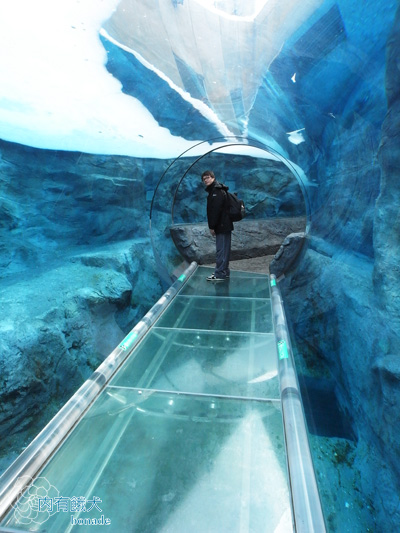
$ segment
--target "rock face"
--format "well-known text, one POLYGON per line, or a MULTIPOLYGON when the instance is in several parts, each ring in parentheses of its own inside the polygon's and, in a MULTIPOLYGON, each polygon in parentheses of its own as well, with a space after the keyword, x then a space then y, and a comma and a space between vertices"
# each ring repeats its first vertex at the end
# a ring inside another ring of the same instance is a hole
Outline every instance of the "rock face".
POLYGON ((178 165, 171 176, 171 186, 168 182, 159 193, 160 198, 157 204, 161 207, 169 204, 169 200, 166 196, 174 197, 172 224, 180 224, 201 223, 206 221, 206 202, 207 194, 200 178, 202 172, 206 169, 213 169, 217 180, 228 186, 231 192, 237 192, 239 197, 244 201, 246 208, 246 216, 245 221, 278 218, 305 216, 306 210, 304 198, 299 184, 293 175, 283 163, 267 159, 258 159, 253 157, 229 156, 214 153, 209 155, 193 166, 188 174, 184 176, 177 190, 171 194, 172 185, 176 185, 179 174, 184 174, 184 170, 178 165))
POLYGON ((366 87, 356 86, 350 100, 357 105, 357 113, 349 109, 336 124, 339 133, 325 149, 325 156, 317 165, 319 179, 318 194, 313 201, 310 233, 305 243, 301 261, 295 271, 281 282, 287 314, 294 332, 301 373, 307 376, 330 377, 335 385, 335 391, 344 409, 352 413, 356 433, 354 466, 362 472, 358 484, 365 497, 376 503, 375 516, 378 530, 395 530, 400 522, 399 491, 400 467, 400 417, 399 402, 400 320, 399 233, 397 221, 400 202, 400 153, 398 133, 400 129, 400 112, 398 59, 400 47, 399 14, 388 45, 386 80, 388 107, 383 125, 379 118, 385 116, 385 107, 379 98, 366 99, 366 87))
POLYGON ((2 185, 0 225, 0 298, 2 305, 0 325, 0 431, 2 438, 0 453, 0 471, 6 467, 10 459, 9 453, 18 453, 81 385, 151 306, 157 301, 162 292, 148 235, 146 188, 153 188, 152 176, 160 175, 164 163, 146 161, 147 176, 141 161, 126 157, 98 156, 34 149, 0 141, 0 174, 2 185))
MULTIPOLYGON (((31 275, 28 279, 0 287, 0 298, 2 302, 2 319, 0 325, 0 345, 1 409, 0 425, 2 436, 2 452, 8 453, 3 467, 7 465, 10 450, 17 452, 35 436, 47 421, 79 387, 124 337, 131 328, 155 302, 161 293, 152 261, 152 255, 148 241, 123 241, 108 247, 68 256, 63 264, 31 275)), ((0 470, 2 465, 0 452, 0 470)))
MULTIPOLYGON (((275 254, 288 234, 304 230, 306 223, 305 217, 276 218, 268 220, 243 220, 234 224, 234 230, 232 234, 232 241, 231 260, 245 259, 275 254)), ((207 264, 215 262, 215 240, 210 234, 207 224, 188 224, 186 225, 175 225, 170 228, 171 235, 178 250, 188 262, 195 261, 199 264, 207 264)))
POLYGON ((382 128, 382 136, 378 154, 381 171, 380 193, 377 199, 374 222, 374 247, 376 259, 374 269, 375 290, 383 306, 387 309, 396 325, 396 329, 400 332, 400 285, 399 262, 400 235, 398 222, 400 205, 400 145, 399 141, 400 121, 400 96, 399 92, 400 76, 399 62, 398 58, 400 47, 400 15, 398 14, 394 27, 388 42, 386 81, 386 91, 388 103, 388 110, 382 128))
POLYGON ((271 274, 273 274, 278 278, 288 272, 292 268, 302 249, 306 235, 303 231, 298 233, 291 233, 286 237, 272 261, 271 261, 269 269, 271 274))
MULTIPOLYGON (((389 456, 392 467, 400 480, 400 450, 398 444, 400 437, 400 273, 399 261, 400 241, 399 221, 400 199, 400 145, 399 141, 400 123, 400 96, 399 92, 400 74, 399 64, 400 44, 400 8, 398 8, 396 20, 388 42, 387 55, 386 90, 388 109, 382 128, 382 136, 378 154, 381 171, 380 193, 377 199, 374 223, 374 244, 375 258, 373 276, 373 289, 379 306, 378 321, 382 328, 374 341, 375 354, 371 369, 373 381, 371 392, 374 399, 373 421, 381 449, 389 456)), ((390 512, 394 507, 396 519, 400 521, 399 498, 389 497, 390 512)))

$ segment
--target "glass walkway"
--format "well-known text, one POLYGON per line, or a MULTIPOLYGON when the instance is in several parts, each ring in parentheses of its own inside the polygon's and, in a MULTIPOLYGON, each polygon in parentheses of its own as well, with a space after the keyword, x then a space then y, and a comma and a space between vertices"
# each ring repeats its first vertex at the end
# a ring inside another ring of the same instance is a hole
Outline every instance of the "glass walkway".
POLYGON ((212 270, 200 266, 182 285, 166 307, 110 380, 42 468, 32 479, 21 475, 16 482, 21 484, 20 500, 14 502, 1 523, 1 531, 44 531, 49 532, 92 531, 93 525, 107 525, 107 531, 151 533, 159 532, 184 533, 284 532, 293 531, 291 483, 288 472, 278 369, 279 360, 273 322, 269 281, 265 275, 233 271, 230 280, 222 283, 209 283, 205 278, 212 270))

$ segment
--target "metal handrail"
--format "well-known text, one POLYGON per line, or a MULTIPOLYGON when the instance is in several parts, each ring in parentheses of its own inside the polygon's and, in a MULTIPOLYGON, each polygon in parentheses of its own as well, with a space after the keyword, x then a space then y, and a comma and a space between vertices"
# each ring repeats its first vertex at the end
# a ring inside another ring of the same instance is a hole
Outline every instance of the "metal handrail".
POLYGON ((326 529, 308 438, 304 413, 300 391, 295 368, 293 355, 281 293, 274 275, 270 275, 272 309, 278 353, 278 370, 280 381, 280 389, 284 429, 287 452, 287 458, 294 524, 297 533, 325 533, 326 529))
POLYGON ((67 436, 122 364, 132 352, 135 347, 176 295, 183 285, 197 268, 197 262, 192 262, 189 266, 113 351, 103 362, 37 436, 0 477, 0 519, 2 519, 22 490, 38 472, 67 436))

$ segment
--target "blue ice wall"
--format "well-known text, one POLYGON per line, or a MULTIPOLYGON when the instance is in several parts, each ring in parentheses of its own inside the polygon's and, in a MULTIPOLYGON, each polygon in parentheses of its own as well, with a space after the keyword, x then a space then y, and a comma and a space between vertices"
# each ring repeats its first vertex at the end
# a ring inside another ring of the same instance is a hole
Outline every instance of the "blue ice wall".
MULTIPOLYGON (((11 5, 0 17, 13 30, 14 44, 23 43, 23 54, 14 58, 10 50, 0 103, 1 248, 0 252, 2 316, 0 324, 0 377, 2 389, 3 468, 10 462, 9 450, 19 451, 99 363, 162 291, 149 234, 150 207, 159 179, 178 155, 202 141, 211 140, 173 164, 157 198, 157 221, 165 222, 159 230, 174 255, 168 228, 171 216, 162 199, 174 194, 176 183, 195 159, 218 144, 212 141, 251 143, 277 152, 295 168, 308 202, 308 234, 299 261, 281 282, 305 395, 328 398, 331 393, 347 426, 340 434, 318 431, 318 419, 310 432, 329 531, 395 531, 400 520, 400 409, 400 320, 398 260, 400 248, 398 225, 400 151, 398 142, 400 109, 398 56, 400 52, 398 3, 392 0, 372 1, 239 2, 149 1, 102 2, 105 12, 58 17, 37 5, 27 18, 41 15, 21 33, 11 5), (72 39, 67 52, 47 39, 41 54, 34 48, 41 39, 29 38, 30 27, 49 20, 40 30, 53 27, 72 39), (84 70, 76 58, 71 70, 67 64, 82 36, 91 32, 92 40, 86 41, 84 70), (57 48, 57 60, 69 75, 59 80, 59 72, 47 53, 57 48), (32 78, 12 90, 12 83, 22 71, 32 78), (39 420, 34 414, 45 405, 50 406, 39 420), (63 105, 51 107, 59 99, 63 105)), ((268 181, 246 151, 235 169, 207 156, 181 186, 194 200, 184 213, 201 215, 204 194, 196 179, 203 163, 235 183, 244 175, 243 193, 262 202, 269 193, 268 181)), ((174 268, 182 259, 177 254, 167 258, 167 269, 174 268)), ((279 212, 279 198, 268 213, 279 212)))

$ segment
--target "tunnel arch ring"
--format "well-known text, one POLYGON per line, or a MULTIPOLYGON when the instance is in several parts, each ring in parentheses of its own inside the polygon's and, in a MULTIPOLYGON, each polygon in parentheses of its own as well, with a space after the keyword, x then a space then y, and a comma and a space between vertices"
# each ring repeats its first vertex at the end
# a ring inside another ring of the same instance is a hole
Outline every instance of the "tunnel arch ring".
POLYGON ((306 212, 306 226, 305 231, 308 233, 311 217, 311 212, 307 186, 307 179, 304 173, 288 159, 266 143, 246 137, 234 136, 221 136, 196 143, 176 157, 168 166, 161 176, 155 188, 152 199, 150 209, 150 235, 153 251, 157 264, 160 275, 168 281, 174 280, 169 273, 167 268, 163 265, 155 243, 153 232, 152 221, 153 213, 156 197, 163 181, 171 170, 175 163, 183 157, 190 157, 190 152, 204 144, 223 143, 208 150, 193 161, 187 168, 176 185, 170 210, 170 225, 174 224, 174 209, 178 191, 181 184, 192 168, 200 161, 211 153, 233 146, 239 146, 258 149, 271 155, 277 160, 283 163, 290 171, 298 182, 302 192, 305 204, 306 212))

